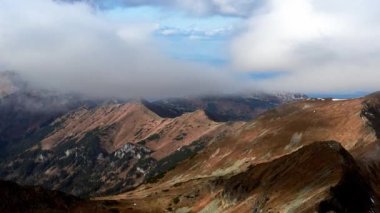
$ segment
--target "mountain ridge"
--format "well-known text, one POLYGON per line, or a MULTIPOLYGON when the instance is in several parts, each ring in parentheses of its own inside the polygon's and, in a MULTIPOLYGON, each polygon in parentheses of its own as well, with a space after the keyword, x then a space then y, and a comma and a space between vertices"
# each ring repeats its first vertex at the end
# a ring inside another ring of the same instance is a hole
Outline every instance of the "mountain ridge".
MULTIPOLYGON (((363 161, 368 155, 368 149, 376 145, 378 140, 374 126, 370 124, 370 120, 365 116, 366 106, 369 96, 358 99, 346 100, 318 99, 311 99, 289 104, 264 113, 255 120, 243 125, 235 136, 225 138, 207 147, 193 158, 189 159, 167 173, 155 183, 143 185, 132 191, 119 195, 102 198, 119 200, 128 199, 137 204, 142 211, 149 212, 144 206, 148 206, 154 209, 164 209, 193 211, 210 210, 228 212, 240 211, 244 212, 256 209, 255 211, 281 210, 284 204, 291 202, 285 197, 286 193, 276 193, 271 196, 278 196, 279 201, 275 204, 269 204, 265 197, 259 198, 256 193, 252 194, 249 199, 238 203, 235 199, 240 193, 227 200, 223 197, 216 197, 218 190, 211 187, 206 190, 210 181, 242 175, 247 171, 252 171, 254 175, 259 175, 257 169, 250 170, 258 165, 271 165, 275 162, 286 165, 290 163, 305 164, 299 167, 290 167, 296 170, 303 169, 310 175, 310 180, 319 180, 323 177, 330 178, 335 177, 333 182, 328 185, 322 185, 323 195, 318 195, 307 189, 305 196, 318 196, 317 200, 305 202, 301 202, 295 197, 300 188, 287 195, 293 198, 292 209, 307 212, 311 211, 328 212, 329 210, 354 212, 358 209, 378 209, 379 194, 376 185, 378 184, 377 173, 374 169, 379 168, 377 159, 363 161), (345 172, 339 172, 334 169, 325 171, 321 170, 320 177, 315 169, 317 165, 324 167, 341 162, 337 159, 329 161, 322 160, 328 156, 325 151, 316 151, 311 161, 322 161, 311 167, 305 160, 288 159, 289 154, 297 156, 306 147, 313 147, 316 141, 333 140, 340 141, 334 145, 338 151, 337 156, 341 155, 339 150, 349 154, 355 172, 347 177, 345 172), (351 193, 359 192, 367 195, 362 204, 344 196, 347 191, 351 193), (158 201, 150 201, 149 193, 161 199, 158 201), (201 188, 191 188, 199 184, 201 188)), ((274 184, 287 180, 303 187, 307 185, 302 174, 299 178, 283 177, 276 180, 274 184)), ((238 181, 237 187, 242 184, 251 184, 246 181, 238 181)), ((268 184, 257 182, 257 187, 263 187, 268 184)), ((380 109, 380 105, 372 105, 376 109, 380 109)), ((266 173, 276 171, 273 167, 266 173)), ((282 171, 286 171, 290 168, 284 167, 282 171)), ((372 103, 378 103, 376 98, 372 103)), ((367 114, 370 119, 371 114, 367 114)))
MULTIPOLYGON (((144 101, 85 101, 81 98, 62 103, 66 96, 42 94, 36 89, 31 94, 21 89, 0 99, 0 117, 7 115, 0 131, 8 132, 10 124, 19 133, 9 136, 1 134, 0 178, 24 185, 38 185, 50 190, 57 190, 80 197, 90 197, 100 203, 107 202, 106 210, 146 212, 203 211, 241 212, 254 211, 311 211, 326 212, 330 210, 346 212, 350 209, 373 211, 379 209, 380 191, 377 186, 380 182, 378 171, 380 167, 379 151, 380 113, 380 96, 378 92, 361 98, 342 100, 326 98, 307 98, 301 95, 282 102, 279 98, 265 94, 259 99, 250 95, 167 99, 149 102, 144 101), (37 107, 46 102, 50 106, 64 106, 56 113, 39 109, 40 115, 16 106, 30 96, 37 107), (30 120, 23 126, 17 126, 21 120, 30 120), (356 203, 349 199, 358 195, 356 203)), ((86 210, 86 202, 78 204, 86 210)))

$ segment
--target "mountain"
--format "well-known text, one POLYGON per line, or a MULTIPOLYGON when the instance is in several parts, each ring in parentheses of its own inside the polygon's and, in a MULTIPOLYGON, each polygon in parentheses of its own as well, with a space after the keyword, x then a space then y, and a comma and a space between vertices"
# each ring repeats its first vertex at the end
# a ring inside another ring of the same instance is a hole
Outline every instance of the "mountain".
MULTIPOLYGON (((39 88, 31 85, 15 72, 6 71, 8 72, 0 72, 0 120, 5 121, 0 123, 0 149, 14 149, 14 143, 22 139, 48 125, 57 118, 81 107, 90 109, 114 103, 125 103, 130 102, 125 100, 113 100, 88 98, 77 94, 69 94, 57 92, 39 88)), ((150 110, 161 117, 168 118, 174 118, 188 112, 194 112, 198 110, 203 110, 209 118, 215 121, 244 121, 255 117, 266 110, 270 109, 290 100, 295 100, 305 97, 298 94, 274 95, 258 93, 253 95, 215 96, 196 98, 177 98, 160 100, 152 102, 142 101, 141 103, 150 110)), ((0 157, 5 153, 0 152, 0 157)))
POLYGON ((132 188, 140 184, 151 177, 168 169, 201 149, 216 138, 228 133, 241 125, 240 123, 232 124, 220 123, 212 121, 201 111, 184 114, 176 118, 162 118, 150 111, 141 104, 137 103, 128 103, 124 104, 114 104, 90 109, 82 108, 62 116, 41 130, 45 135, 31 136, 37 140, 23 142, 29 144, 29 148, 19 154, 12 157, 0 164, 0 175, 3 179, 16 181, 25 184, 37 184, 50 189, 57 189, 72 194, 82 196, 113 193, 132 188))
POLYGON ((362 98, 342 100, 334 99, 314 99, 298 94, 258 94, 227 96, 209 96, 146 101, 120 101, 92 100, 76 95, 63 94, 33 88, 11 73, 6 82, 0 100, 0 115, 2 119, 0 126, 0 179, 7 181, 0 185, 0 196, 9 201, 0 210, 6 211, 22 207, 40 210, 44 208, 59 211, 181 212, 379 212, 380 184, 379 172, 380 166, 380 93, 374 93, 362 98))
MULTIPOLYGON (((237 131, 244 122, 234 120, 245 120, 281 103, 280 97, 259 93, 254 96, 219 96, 196 98, 169 99, 153 102, 91 100, 78 95, 70 95, 34 88, 14 73, 8 72, 1 76, 2 82, 7 82, 3 88, 14 88, 5 92, 0 103, 0 117, 4 121, 0 125, 0 178, 28 185, 39 185, 48 189, 59 190, 78 196, 90 196, 112 194, 132 189, 163 174, 181 162, 195 155, 208 145, 237 131), (176 111, 177 113, 166 116, 157 109, 167 112, 176 111), (198 105, 192 104, 200 101, 203 103, 198 105)), ((294 100, 303 97, 293 96, 294 100)))
MULTIPOLYGON (((246 169, 235 174, 232 169, 230 174, 215 174, 211 176, 196 177, 183 181, 163 182, 154 186, 148 185, 142 190, 137 190, 121 195, 105 198, 115 200, 129 200, 129 203, 136 203, 136 208, 144 212, 159 212, 170 211, 193 212, 316 212, 326 212, 330 211, 337 212, 369 212, 374 209, 372 201, 373 197, 372 190, 362 175, 358 166, 350 154, 336 142, 317 142, 306 146, 297 151, 274 160, 250 166, 246 169)), ((130 207, 127 202, 124 206, 130 207)))
POLYGON ((187 112, 192 112, 200 109, 204 110, 208 117, 216 121, 222 122, 231 121, 246 121, 254 119, 260 114, 266 111, 266 110, 274 108, 282 104, 289 102, 305 99, 308 97, 302 94, 282 93, 275 94, 255 93, 254 94, 244 95, 205 96, 201 97, 185 98, 174 98, 150 102, 146 101, 141 102, 150 110, 163 117, 175 117, 187 112))
POLYGON ((378 141, 380 106, 380 95, 377 93, 363 98, 347 100, 312 99, 291 103, 267 112, 256 119, 241 126, 236 134, 222 139, 204 148, 202 152, 178 165, 155 182, 145 184, 131 191, 114 196, 99 198, 104 199, 125 201, 125 206, 136 202, 133 208, 146 212, 180 211, 185 212, 313 212, 375 212, 379 210, 379 149, 378 141))

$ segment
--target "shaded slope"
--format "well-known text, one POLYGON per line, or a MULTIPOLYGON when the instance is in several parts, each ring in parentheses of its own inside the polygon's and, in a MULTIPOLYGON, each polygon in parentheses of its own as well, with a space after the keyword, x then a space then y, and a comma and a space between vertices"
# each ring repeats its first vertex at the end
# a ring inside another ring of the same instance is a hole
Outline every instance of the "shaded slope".
POLYGON ((49 210, 66 211, 74 205, 80 201, 80 200, 76 198, 57 191, 47 191, 41 188, 37 187, 22 187, 14 183, 5 181, 0 181, 0 198, 2 201, 0 205, 0 210, 4 212, 15 212, 36 211, 49 210))
POLYGON ((108 206, 111 204, 115 205, 117 203, 91 201, 80 199, 70 195, 57 191, 52 191, 46 190, 40 187, 26 186, 21 186, 11 182, 5 181, 0 181, 0 198, 2 202, 0 204, 0 211, 3 212, 112 212, 112 208, 108 206))
POLYGON ((376 196, 373 199, 376 209, 380 209, 380 172, 379 174, 380 168, 380 121, 380 92, 376 92, 365 97, 363 104, 362 116, 367 122, 369 128, 373 130, 377 137, 377 140, 373 143, 367 146, 363 146, 359 151, 357 159, 360 163, 366 176, 366 179, 369 180, 374 191, 376 196))
POLYGON ((253 166, 246 171, 230 178, 227 181, 219 180, 218 183, 224 185, 223 197, 244 202, 235 209, 246 211, 253 207, 253 212, 266 212, 270 211, 297 212, 313 211, 326 212, 333 210, 336 212, 369 212, 372 208, 371 199, 373 195, 372 191, 368 183, 361 174, 360 169, 353 158, 339 143, 333 142, 322 142, 308 145, 298 150, 291 154, 261 165, 253 166))
MULTIPOLYGON (((118 200, 127 199, 137 204, 135 208, 147 212, 155 212, 150 209, 158 209, 162 212, 166 210, 181 210, 185 212, 200 212, 204 211, 215 212, 309 212, 334 210, 338 212, 369 212, 372 208, 371 198, 373 192, 361 174, 358 166, 349 153, 336 142, 318 142, 304 147, 291 154, 281 157, 271 162, 254 165, 236 175, 229 175, 217 177, 207 177, 191 179, 185 182, 179 182, 170 184, 164 183, 146 186, 145 189, 109 198, 118 200)), ((124 205, 130 207, 127 201, 124 205)))

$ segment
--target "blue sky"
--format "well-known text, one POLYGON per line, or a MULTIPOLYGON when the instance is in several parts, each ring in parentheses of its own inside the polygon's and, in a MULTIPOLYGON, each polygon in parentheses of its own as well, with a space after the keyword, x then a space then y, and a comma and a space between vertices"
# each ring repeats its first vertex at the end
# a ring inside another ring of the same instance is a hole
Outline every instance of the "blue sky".
MULTIPOLYGON (((241 16, 225 16, 218 14, 203 16, 194 16, 184 11, 173 10, 151 6, 134 6, 132 7, 111 7, 106 10, 102 11, 109 18, 123 22, 145 22, 158 24, 153 33, 154 38, 158 41, 164 53, 173 58, 178 60, 189 61, 206 64, 218 67, 222 67, 231 63, 229 56, 229 51, 228 46, 244 20, 241 16)), ((268 71, 257 70, 247 73, 239 73, 238 78, 259 80, 275 78, 279 76, 286 75, 286 73, 278 71, 268 71)))
POLYGON ((224 65, 228 63, 228 44, 232 38, 232 36, 243 19, 235 16, 223 16, 219 15, 203 16, 193 16, 183 11, 165 9, 151 6, 136 6, 134 7, 118 7, 103 11, 108 17, 114 20, 130 22, 140 22, 155 23, 157 26, 153 33, 154 37, 162 47, 163 52, 176 59, 192 61, 214 65, 224 65))

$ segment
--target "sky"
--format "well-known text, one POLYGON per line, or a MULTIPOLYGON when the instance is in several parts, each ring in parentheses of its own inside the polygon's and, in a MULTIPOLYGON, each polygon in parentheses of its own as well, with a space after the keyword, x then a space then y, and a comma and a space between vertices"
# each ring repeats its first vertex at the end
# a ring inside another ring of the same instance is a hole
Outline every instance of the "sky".
POLYGON ((34 84, 44 87, 102 97, 143 97, 150 98, 253 91, 282 92, 300 92, 316 96, 352 97, 379 90, 380 68, 380 14, 377 10, 380 4, 377 0, 346 1, 337 0, 116 0, 0 0, 0 70, 14 70, 34 84))

